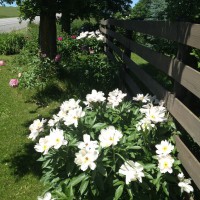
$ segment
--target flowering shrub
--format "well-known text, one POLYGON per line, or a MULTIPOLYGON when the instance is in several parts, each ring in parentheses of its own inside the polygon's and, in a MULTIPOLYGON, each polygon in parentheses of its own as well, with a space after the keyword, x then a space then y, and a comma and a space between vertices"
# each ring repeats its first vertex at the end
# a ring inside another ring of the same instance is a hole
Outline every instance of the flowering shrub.
POLYGON ((55 59, 53 60, 49 59, 45 54, 40 54, 42 55, 38 55, 32 56, 29 62, 26 67, 27 68, 19 68, 20 71, 22 71, 21 75, 19 78, 20 82, 20 86, 26 88, 32 88, 36 87, 38 88, 46 86, 56 75, 57 73, 57 63, 60 61, 61 57, 60 55, 56 55, 55 59))
POLYGON ((58 50, 61 55, 67 58, 68 58, 74 54, 72 53, 81 54, 79 53, 90 54, 92 51, 92 55, 94 53, 98 53, 102 52, 103 48, 103 41, 102 43, 103 37, 99 31, 92 32, 88 32, 88 31, 86 32, 82 32, 79 36, 73 35, 69 37, 64 36, 62 37, 58 37, 58 50))
POLYGON ((54 199, 152 199, 182 199, 182 193, 185 192, 189 193, 193 191, 190 179, 185 179, 180 167, 180 161, 177 159, 175 146, 172 135, 176 133, 174 124, 168 115, 163 103, 149 95, 139 95, 133 98, 134 102, 124 101, 126 94, 117 89, 108 94, 107 99, 104 94, 93 89, 91 94, 86 94, 86 101, 71 99, 64 101, 60 107, 60 111, 49 120, 35 120, 29 128, 31 132, 29 138, 36 141, 35 150, 41 153, 41 158, 38 160, 42 162, 43 174, 43 181, 49 185, 49 190, 54 199))

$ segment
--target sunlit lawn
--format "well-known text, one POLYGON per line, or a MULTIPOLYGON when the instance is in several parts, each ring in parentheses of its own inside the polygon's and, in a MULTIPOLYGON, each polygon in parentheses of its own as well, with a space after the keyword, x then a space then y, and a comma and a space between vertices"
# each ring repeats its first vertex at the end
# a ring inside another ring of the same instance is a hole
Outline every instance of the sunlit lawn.
POLYGON ((0 56, 0 60, 5 59, 8 65, 0 67, 0 199, 5 200, 28 200, 37 199, 37 196, 41 194, 43 189, 42 183, 38 182, 41 176, 41 170, 40 163, 36 161, 38 154, 36 154, 33 147, 34 145, 27 137, 29 133, 28 128, 31 122, 41 115, 44 117, 48 117, 48 113, 50 112, 58 106, 58 102, 53 101, 45 107, 41 107, 35 103, 30 101, 32 93, 30 91, 22 90, 18 88, 11 88, 8 83, 11 78, 17 78, 17 74, 13 73, 10 64, 10 60, 15 58, 10 56, 0 56))

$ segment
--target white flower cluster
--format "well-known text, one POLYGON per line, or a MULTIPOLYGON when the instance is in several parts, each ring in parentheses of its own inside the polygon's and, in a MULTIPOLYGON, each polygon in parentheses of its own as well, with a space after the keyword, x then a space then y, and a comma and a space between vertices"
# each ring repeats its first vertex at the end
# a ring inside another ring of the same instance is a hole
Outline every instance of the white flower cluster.
MULTIPOLYGON (((114 108, 119 105, 127 94, 126 93, 122 93, 122 91, 118 89, 116 89, 111 92, 109 92, 107 100, 107 105, 112 107, 113 108, 114 108)), ((98 93, 96 90, 92 90, 92 93, 91 94, 87 94, 86 97, 86 102, 85 100, 84 104, 91 108, 92 107, 92 103, 101 102, 105 102, 106 98, 104 97, 104 93, 100 91, 98 93)))
POLYGON ((86 171, 88 168, 88 167, 92 170, 94 170, 96 168, 96 164, 94 162, 98 157, 99 153, 98 148, 98 142, 96 141, 91 141, 90 139, 90 135, 86 134, 84 134, 83 137, 83 142, 79 142, 78 147, 80 150, 79 152, 75 154, 76 157, 74 162, 79 166, 82 171, 86 171))
POLYGON ((83 32, 79 33, 81 34, 75 39, 91 38, 96 38, 97 40, 101 40, 101 42, 104 38, 104 37, 100 32, 99 30, 95 30, 97 31, 87 32, 89 31, 83 32))
POLYGON ((36 144, 35 147, 34 147, 37 152, 40 152, 44 154, 44 155, 47 154, 50 148, 58 149, 63 145, 67 145, 67 140, 65 140, 64 135, 64 134, 63 130, 61 130, 57 128, 55 129, 51 129, 50 131, 50 135, 44 137, 39 139, 39 143, 36 144))
POLYGON ((143 172, 143 167, 140 163, 131 161, 130 159, 129 161, 127 161, 120 167, 119 172, 121 174, 126 176, 126 184, 128 184, 132 181, 134 181, 139 180, 137 181, 142 182, 142 177, 144 177, 145 176, 143 172))
POLYGON ((172 171, 172 165, 173 167, 174 160, 171 156, 170 154, 174 148, 174 146, 170 143, 168 141, 164 140, 165 141, 161 141, 161 143, 157 145, 156 146, 157 150, 156 151, 159 164, 158 162, 158 168, 159 168, 161 173, 165 173, 167 172, 172 173, 173 169, 172 171))
POLYGON ((60 110, 57 115, 53 115, 53 119, 51 119, 48 121, 48 125, 51 127, 58 124, 59 121, 62 120, 66 126, 74 125, 76 128, 78 125, 78 121, 81 117, 85 116, 85 112, 83 111, 81 106, 79 106, 80 100, 70 99, 67 101, 63 102, 61 106, 60 105, 60 110))
POLYGON ((139 94, 135 97, 133 97, 133 100, 136 101, 140 101, 143 103, 147 103, 145 106, 144 104, 140 110, 141 113, 145 114, 145 117, 138 122, 138 124, 136 124, 136 129, 139 131, 143 130, 141 131, 151 130, 155 128, 156 128, 155 124, 161 122, 163 122, 167 120, 165 116, 166 116, 166 109, 163 105, 163 102, 161 101, 159 102, 156 98, 154 95, 153 97, 149 95, 148 94, 144 96, 143 94, 139 94), (159 103, 159 105, 158 106, 154 106, 153 103, 157 104, 159 103))
POLYGON ((180 182, 179 181, 178 185, 181 189, 181 192, 185 192, 184 191, 188 193, 195 191, 194 190, 192 186, 190 185, 191 183, 191 179, 185 179, 184 175, 185 174, 182 173, 178 174, 178 178, 180 182))
POLYGON ((109 92, 108 97, 108 105, 112 106, 112 108, 113 108, 119 105, 120 101, 121 103, 122 101, 127 94, 126 93, 122 93, 122 91, 118 89, 113 90, 115 91, 109 92))
POLYGON ((79 147, 80 151, 74 155, 76 155, 75 161, 74 161, 80 168, 83 171, 87 170, 89 167, 92 171, 93 170, 96 168, 96 165, 94 161, 96 161, 99 155, 99 146, 103 148, 104 148, 108 147, 112 145, 113 146, 117 145, 117 144, 122 137, 123 136, 121 132, 117 130, 112 126, 110 126, 105 129, 102 129, 100 134, 99 137, 100 144, 98 144, 98 141, 91 141, 90 139, 90 135, 86 134, 83 135, 83 142, 79 142, 78 145, 78 149, 79 147))
POLYGON ((40 132, 44 131, 44 126, 43 126, 46 121, 45 119, 40 120, 38 119, 34 120, 33 122, 29 127, 29 129, 31 132, 28 138, 34 140, 35 140, 37 136, 38 136, 40 132))
POLYGON ((87 94, 86 97, 86 101, 84 102, 85 104, 86 105, 90 107, 91 105, 91 103, 95 102, 93 103, 99 102, 103 102, 107 99, 104 97, 104 93, 100 91, 98 93, 96 90, 92 90, 92 93, 91 94, 87 94))

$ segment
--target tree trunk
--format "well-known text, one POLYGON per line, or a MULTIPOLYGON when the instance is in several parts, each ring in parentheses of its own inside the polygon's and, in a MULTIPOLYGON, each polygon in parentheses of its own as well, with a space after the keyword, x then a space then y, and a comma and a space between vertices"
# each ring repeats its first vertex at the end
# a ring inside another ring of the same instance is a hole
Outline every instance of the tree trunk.
POLYGON ((65 32, 70 35, 71 33, 71 28, 70 13, 68 12, 63 12, 61 17, 61 21, 62 31, 65 32))
POLYGON ((57 53, 57 46, 56 41, 57 37, 56 28, 56 15, 54 12, 46 11, 41 11, 40 16, 39 36, 39 43, 40 49, 42 54, 47 54, 45 55, 51 59, 54 59, 57 53))

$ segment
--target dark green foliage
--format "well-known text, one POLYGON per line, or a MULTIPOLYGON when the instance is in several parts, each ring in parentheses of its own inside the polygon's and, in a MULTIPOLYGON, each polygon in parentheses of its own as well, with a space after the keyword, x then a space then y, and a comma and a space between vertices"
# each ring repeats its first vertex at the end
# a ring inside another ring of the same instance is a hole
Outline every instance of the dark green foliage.
POLYGON ((167 4, 165 0, 152 0, 151 5, 150 3, 149 14, 149 19, 154 20, 166 20, 167 16, 166 10, 167 6, 167 4))
POLYGON ((149 16, 149 9, 151 4, 151 0, 140 0, 133 8, 131 12, 131 15, 133 19, 138 19, 142 20, 148 18, 149 16))
POLYGON ((167 4, 168 4, 167 9, 168 19, 175 21, 188 21, 198 23, 200 22, 200 1, 198 0, 175 0, 177 1, 171 0, 166 0, 167 4))

